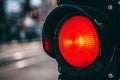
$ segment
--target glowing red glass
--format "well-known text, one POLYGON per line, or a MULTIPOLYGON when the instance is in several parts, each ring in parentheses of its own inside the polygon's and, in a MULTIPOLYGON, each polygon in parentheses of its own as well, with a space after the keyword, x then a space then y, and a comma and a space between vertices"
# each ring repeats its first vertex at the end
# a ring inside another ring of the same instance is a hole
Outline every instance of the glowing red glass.
POLYGON ((65 60, 66 61, 71 65, 75 67, 82 68, 84 68, 88 66, 94 62, 99 52, 99 42, 98 35, 96 31, 95 27, 91 21, 87 17, 81 16, 74 16, 70 18, 64 22, 59 33, 58 42, 60 51, 62 56, 65 60))
POLYGON ((50 45, 50 41, 48 37, 46 37, 48 36, 44 37, 43 43, 44 45, 45 51, 48 53, 50 53, 51 49, 50 45))

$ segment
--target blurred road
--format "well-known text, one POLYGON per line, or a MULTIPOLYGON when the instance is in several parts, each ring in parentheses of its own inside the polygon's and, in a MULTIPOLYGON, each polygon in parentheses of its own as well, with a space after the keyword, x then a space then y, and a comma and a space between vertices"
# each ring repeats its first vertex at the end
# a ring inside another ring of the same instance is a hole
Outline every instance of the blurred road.
POLYGON ((16 43, 4 45, 0 46, 0 80, 58 80, 58 76, 59 74, 57 70, 57 65, 56 61, 45 54, 43 50, 41 42, 26 42, 22 43, 16 43))

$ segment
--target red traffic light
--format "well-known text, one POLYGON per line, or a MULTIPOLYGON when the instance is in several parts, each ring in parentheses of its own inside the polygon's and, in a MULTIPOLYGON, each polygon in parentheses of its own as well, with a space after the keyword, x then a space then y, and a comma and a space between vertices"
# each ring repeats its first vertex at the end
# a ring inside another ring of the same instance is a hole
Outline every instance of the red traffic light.
POLYGON ((116 35, 114 33, 115 29, 111 21, 112 20, 111 15, 110 17, 103 11, 90 7, 83 6, 70 4, 65 4, 61 5, 57 5, 59 6, 53 10, 48 16, 44 24, 43 28, 43 32, 42 36, 43 40, 43 45, 44 49, 48 55, 54 58, 58 63, 58 68, 59 66, 61 71, 58 72, 72 76, 76 76, 81 78, 90 77, 100 77, 107 78, 106 75, 108 75, 108 71, 109 72, 115 73, 117 71, 110 71, 113 69, 111 68, 116 69, 115 66, 117 66, 113 64, 115 61, 114 57, 116 53, 115 52, 116 44, 115 46, 115 41, 116 39, 114 35, 116 35))
POLYGON ((97 56, 99 52, 99 41, 97 33, 95 28, 93 24, 87 17, 81 16, 74 16, 66 20, 62 26, 60 31, 59 33, 58 42, 60 51, 64 59, 71 65, 75 67, 82 68, 89 66, 92 62, 93 63, 97 56))

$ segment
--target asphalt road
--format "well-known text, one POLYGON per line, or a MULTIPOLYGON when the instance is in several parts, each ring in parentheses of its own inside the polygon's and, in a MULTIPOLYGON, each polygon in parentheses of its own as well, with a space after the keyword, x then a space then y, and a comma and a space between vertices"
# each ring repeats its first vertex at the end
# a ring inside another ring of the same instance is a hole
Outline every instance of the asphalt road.
POLYGON ((57 64, 55 60, 51 58, 47 55, 45 53, 42 46, 41 42, 28 42, 24 43, 18 43, 8 44, 0 46, 0 64, 3 64, 1 65, 0 66, 0 80, 58 80, 58 76, 59 74, 57 70, 57 64))

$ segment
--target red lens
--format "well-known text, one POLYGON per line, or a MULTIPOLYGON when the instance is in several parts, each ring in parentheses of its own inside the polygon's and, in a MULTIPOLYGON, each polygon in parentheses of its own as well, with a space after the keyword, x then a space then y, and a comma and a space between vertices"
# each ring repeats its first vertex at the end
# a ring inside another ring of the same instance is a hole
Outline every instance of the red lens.
POLYGON ((91 21, 86 17, 82 16, 74 16, 66 20, 62 26, 60 31, 59 33, 58 42, 60 51, 62 56, 65 60, 66 61, 71 65, 75 67, 82 68, 84 68, 88 66, 94 62, 99 52, 99 42, 98 35, 96 31, 95 27, 91 21))
POLYGON ((50 45, 50 41, 48 37, 46 35, 43 40, 44 47, 46 52, 49 53, 50 53, 51 50, 50 45))

